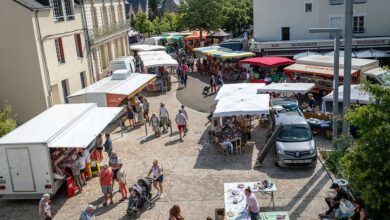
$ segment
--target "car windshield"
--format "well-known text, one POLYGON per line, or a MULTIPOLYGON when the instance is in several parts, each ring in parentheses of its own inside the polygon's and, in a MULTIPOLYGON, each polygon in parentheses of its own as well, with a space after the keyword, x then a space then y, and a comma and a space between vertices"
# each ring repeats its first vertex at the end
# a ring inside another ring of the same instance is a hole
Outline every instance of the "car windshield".
POLYGON ((377 76, 377 77, 381 84, 385 85, 386 86, 390 86, 390 71, 389 71, 387 72, 386 72, 377 76))
POLYGON ((277 141, 284 142, 301 142, 308 141, 312 139, 312 135, 309 126, 305 125, 285 125, 284 129, 281 132, 278 136, 277 139, 277 141))

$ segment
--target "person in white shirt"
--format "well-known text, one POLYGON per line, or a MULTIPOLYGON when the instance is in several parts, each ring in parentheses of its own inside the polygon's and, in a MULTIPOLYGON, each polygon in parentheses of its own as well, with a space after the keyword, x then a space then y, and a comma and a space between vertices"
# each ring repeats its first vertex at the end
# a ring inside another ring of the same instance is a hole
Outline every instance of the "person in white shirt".
POLYGON ((161 103, 160 106, 159 114, 161 123, 162 124, 163 132, 166 132, 168 127, 169 114, 167 109, 163 103, 161 103))
POLYGON ((79 161, 81 165, 80 170, 80 176, 81 184, 86 185, 86 179, 85 175, 86 167, 86 158, 84 154, 85 153, 80 152, 78 153, 79 159, 79 161))
POLYGON ((182 139, 182 135, 186 125, 186 118, 184 114, 183 115, 182 110, 179 110, 179 112, 176 116, 175 120, 178 127, 180 138, 180 139, 178 140, 183 141, 182 139))
POLYGON ((83 153, 84 159, 85 157, 86 170, 87 174, 86 179, 92 178, 92 173, 90 164, 91 162, 90 153, 88 149, 85 149, 83 153))

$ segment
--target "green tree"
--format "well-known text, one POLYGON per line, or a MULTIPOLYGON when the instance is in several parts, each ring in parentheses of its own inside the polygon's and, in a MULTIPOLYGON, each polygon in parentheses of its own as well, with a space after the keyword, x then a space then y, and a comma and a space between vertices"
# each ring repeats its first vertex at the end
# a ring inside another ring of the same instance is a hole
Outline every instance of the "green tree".
POLYGON ((161 4, 162 4, 163 0, 149 0, 149 4, 148 6, 149 8, 149 12, 153 18, 154 17, 158 14, 157 13, 158 5, 161 4))
POLYGON ((138 13, 136 17, 135 23, 134 27, 137 32, 144 34, 146 33, 149 34, 154 32, 154 26, 152 22, 150 21, 145 13, 138 13))
POLYGON ((172 31, 180 31, 179 23, 179 19, 180 15, 175 13, 165 13, 163 17, 163 19, 166 19, 169 24, 169 30, 172 31))
POLYGON ((168 21, 166 17, 161 17, 163 18, 156 17, 153 21, 154 29, 154 33, 157 34, 162 34, 163 32, 167 32, 171 30, 169 21, 168 21))
POLYGON ((200 39, 203 31, 215 31, 220 28, 221 28, 225 19, 225 15, 223 13, 223 6, 226 2, 223 0, 188 0, 184 1, 181 1, 180 6, 180 11, 181 17, 180 22, 182 26, 191 30, 200 30, 200 39))
POLYGON ((373 100, 370 104, 358 107, 353 107, 346 115, 346 119, 354 126, 358 128, 358 137, 351 148, 347 150, 346 154, 341 159, 341 166, 344 173, 348 179, 353 189, 358 192, 360 196, 366 203, 371 210, 371 214, 375 215, 378 219, 382 218, 381 213, 385 214, 390 208, 390 123, 390 88, 379 85, 365 84, 364 89, 371 96, 373 100))
POLYGON ((226 17, 222 27, 229 32, 233 32, 233 34, 237 35, 241 34, 241 29, 244 28, 248 27, 253 21, 253 5, 252 0, 243 0, 239 1, 235 0, 225 0, 225 3, 223 8, 223 12, 226 17))
POLYGON ((8 105, 6 105, 1 109, 0 114, 0 137, 1 137, 8 133, 14 129, 15 129, 17 125, 16 121, 12 112, 12 107, 8 105))

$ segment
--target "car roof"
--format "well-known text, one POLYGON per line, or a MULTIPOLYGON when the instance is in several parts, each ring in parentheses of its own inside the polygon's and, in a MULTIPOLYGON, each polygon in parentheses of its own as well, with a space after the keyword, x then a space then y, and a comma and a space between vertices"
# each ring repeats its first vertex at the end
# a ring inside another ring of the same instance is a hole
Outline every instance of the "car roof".
POLYGON ((307 125, 307 124, 306 120, 301 112, 297 111, 289 111, 287 112, 279 112, 274 114, 275 121, 276 125, 282 124, 285 125, 291 125, 289 124, 298 125, 307 125))

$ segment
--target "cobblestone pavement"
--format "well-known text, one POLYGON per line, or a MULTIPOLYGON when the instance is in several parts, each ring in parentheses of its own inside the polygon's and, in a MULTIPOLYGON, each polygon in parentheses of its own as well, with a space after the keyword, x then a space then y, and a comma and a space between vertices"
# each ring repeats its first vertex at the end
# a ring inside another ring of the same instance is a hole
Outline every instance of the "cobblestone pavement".
MULTIPOLYGON (((162 198, 158 200, 153 208, 143 213, 139 218, 148 220, 163 219, 168 219, 168 211, 173 204, 180 204, 186 220, 202 220, 209 216, 214 218, 216 209, 224 207, 223 194, 223 182, 254 181, 271 179, 276 183, 278 190, 275 194, 275 210, 288 211, 293 219, 318 219, 318 214, 326 210, 324 199, 329 193, 330 179, 320 162, 315 169, 283 169, 275 167, 271 155, 267 156, 263 167, 255 169, 253 167, 258 153, 265 143, 264 134, 265 130, 259 126, 255 125, 252 140, 241 155, 235 155, 223 156, 209 144, 205 126, 206 114, 189 109, 189 132, 182 142, 178 142, 178 136, 175 125, 173 136, 168 133, 159 138, 152 137, 150 127, 148 127, 149 136, 145 137, 145 128, 141 128, 125 130, 123 138, 118 130, 113 135, 113 146, 121 158, 128 176, 128 183, 133 184, 140 178, 146 175, 153 159, 157 157, 164 168, 164 193, 162 198)), ((59 192, 53 200, 52 206, 55 219, 78 219, 81 211, 90 203, 99 206, 94 213, 94 219, 128 219, 125 213, 127 202, 119 203, 120 194, 115 192, 114 199, 116 204, 102 208, 102 196, 97 177, 88 182, 83 193, 67 200, 64 191, 59 192)), ((0 201, 0 219, 37 219, 38 201, 0 201)), ((161 96, 150 97, 151 107, 151 112, 157 112, 159 102, 166 103, 172 120, 180 105, 176 98, 176 90, 161 96)), ((271 211, 269 204, 269 196, 257 194, 262 211, 271 211)), ((118 190, 119 186, 115 185, 114 190, 118 190)))

